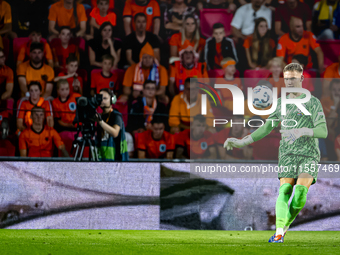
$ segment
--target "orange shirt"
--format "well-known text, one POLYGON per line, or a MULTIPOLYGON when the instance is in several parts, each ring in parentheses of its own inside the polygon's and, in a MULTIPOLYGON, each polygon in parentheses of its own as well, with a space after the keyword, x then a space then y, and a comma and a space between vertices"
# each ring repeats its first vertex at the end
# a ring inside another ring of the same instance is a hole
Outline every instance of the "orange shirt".
POLYGON ((173 65, 170 66, 170 76, 171 78, 175 78, 177 93, 178 93, 184 90, 184 85, 185 81, 188 77, 199 78, 206 78, 205 82, 208 82, 208 74, 206 68, 206 64, 204 63, 197 63, 197 67, 194 66, 191 70, 187 69, 182 66, 180 61, 176 61, 173 65))
MULTIPOLYGON (((227 89, 216 89, 218 93, 219 92, 220 92, 222 99, 224 107, 225 107, 230 110, 234 109, 233 108, 233 99, 231 91, 227 89)), ((224 78, 218 78, 220 79, 216 79, 216 84, 228 84, 236 86, 243 91, 243 86, 240 78, 235 78, 232 80, 227 80, 224 78)))
POLYGON ((281 72, 280 77, 278 81, 275 81, 272 75, 272 73, 270 73, 267 78, 267 82, 268 80, 272 85, 278 89, 278 94, 280 97, 281 93, 281 89, 285 87, 285 85, 282 73, 281 72))
POLYGON ((210 146, 214 145, 214 141, 212 137, 212 135, 209 131, 205 131, 203 135, 203 137, 198 140, 190 139, 190 129, 186 129, 176 135, 175 140, 176 138, 176 145, 184 148, 189 159, 197 159, 204 158, 208 156, 209 156, 209 149, 208 151, 209 146, 210 146))
MULTIPOLYGON (((17 61, 22 61, 22 62, 27 59, 29 59, 30 55, 30 47, 32 42, 30 39, 30 41, 25 44, 24 44, 20 47, 17 59, 17 61)), ((44 47, 44 57, 48 60, 52 60, 53 58, 51 49, 48 43, 47 42, 43 42, 41 40, 41 43, 43 43, 44 47)))
POLYGON ((31 111, 34 106, 39 106, 40 107, 45 109, 45 117, 51 116, 53 115, 52 111, 52 107, 50 101, 44 100, 45 99, 41 97, 38 103, 35 105, 30 101, 30 99, 25 98, 21 99, 21 100, 18 106, 17 117, 17 119, 24 119, 24 123, 26 127, 28 127, 32 125, 32 120, 30 117, 31 115, 31 111))
POLYGON ((39 69, 35 68, 31 65, 30 61, 26 61, 26 62, 20 64, 17 69, 17 73, 18 77, 22 76, 26 78, 27 85, 32 81, 39 81, 42 87, 42 95, 45 91, 46 85, 46 83, 52 83, 54 78, 54 70, 49 65, 43 64, 42 65, 39 69))
MULTIPOLYGON (((185 40, 183 44, 182 43, 182 35, 181 33, 177 33, 173 35, 172 35, 170 39, 169 44, 171 46, 177 46, 177 49, 178 53, 182 50, 187 48, 189 46, 195 47, 195 42, 191 41, 191 42, 187 39, 185 40)), ((198 48, 194 50, 197 52, 199 52, 204 49, 205 45, 205 39, 201 38, 200 37, 199 42, 197 47, 198 48)))
POLYGON ((331 110, 331 106, 335 105, 334 104, 334 101, 331 96, 323 96, 320 101, 322 105, 326 118, 328 117, 331 110))
MULTIPOLYGON (((229 138, 231 137, 230 134, 231 128, 229 127, 230 128, 225 128, 218 132, 212 135, 212 139, 214 144, 221 146, 223 146, 225 141, 229 138)), ((227 151, 228 155, 230 152, 231 156, 232 156, 238 159, 240 159, 244 157, 242 148, 233 148, 233 150, 231 151, 227 151)))
POLYGON ((328 78, 331 79, 335 78, 339 79, 340 77, 339 67, 339 63, 334 63, 332 64, 326 68, 324 75, 324 78, 328 78))
POLYGON ((97 95, 99 93, 101 89, 107 88, 113 91, 117 91, 119 88, 119 84, 117 84, 117 82, 118 78, 116 73, 112 74, 112 72, 110 77, 105 77, 102 72, 98 73, 93 73, 91 79, 91 88, 96 90, 97 95))
MULTIPOLYGON (((133 86, 134 89, 141 90, 142 86, 140 86, 144 84, 141 84, 137 83, 134 81, 135 77, 136 65, 140 65, 138 64, 134 64, 128 68, 124 76, 123 85, 127 87, 129 87, 133 86)), ((159 65, 159 85, 162 86, 167 86, 168 84, 168 74, 166 68, 161 65, 159 65)), ((143 75, 145 81, 149 77, 150 71, 152 69, 146 69, 142 68, 143 75)))
POLYGON ((310 74, 304 70, 303 73, 304 79, 302 83, 302 88, 304 88, 312 92, 314 91, 314 88, 313 79, 312 79, 310 74))
POLYGON ((139 5, 133 0, 126 0, 123 12, 123 18, 126 17, 131 17, 132 19, 131 23, 132 27, 132 28, 135 32, 135 25, 133 20, 134 16, 138 13, 145 13, 147 17, 146 31, 153 32, 153 21, 155 18, 159 18, 161 17, 159 5, 156 0, 149 0, 147 4, 143 6, 139 5))
POLYGON ((152 130, 148 130, 138 134, 137 141, 137 148, 138 150, 142 150, 146 152, 146 158, 166 158, 166 153, 175 149, 175 140, 173 135, 166 131, 164 131, 161 139, 159 140, 154 140, 152 136, 152 130))
MULTIPOLYGON (((70 94, 74 93, 73 92, 73 87, 74 77, 69 77, 71 78, 67 78, 67 80, 69 84, 70 94)), ((83 88, 83 81, 82 76, 81 78, 78 74, 77 80, 78 79, 80 83, 80 87, 83 88)), ((58 74, 58 77, 64 76, 68 75, 62 72, 58 74)))
POLYGON ((68 97, 66 101, 62 102, 61 101, 59 97, 53 100, 52 103, 54 115, 54 117, 60 119, 65 123, 72 123, 76 115, 76 99, 77 97, 81 97, 81 95, 77 93, 73 93, 68 97))
POLYGON ((38 133, 30 128, 28 128, 21 132, 19 139, 19 150, 28 150, 27 157, 52 157, 53 153, 53 142, 58 148, 64 144, 61 139, 60 136, 55 129, 45 126, 43 130, 39 133, 38 133))
MULTIPOLYGON (((190 105, 184 97, 183 91, 173 98, 170 109, 169 116, 169 126, 171 127, 180 125, 181 123, 187 125, 187 126, 193 121, 193 117, 197 115, 197 114, 201 114, 201 94, 198 94, 196 102, 190 105)), ((206 122, 208 126, 212 127, 213 125, 213 120, 214 116, 212 112, 211 106, 209 100, 207 100, 207 115, 204 116, 207 118, 206 122)))
POLYGON ((5 24, 9 24, 12 23, 12 17, 11 6, 5 1, 1 1, 0 8, 0 29, 2 29, 3 28, 5 24))
POLYGON ((77 3, 77 18, 78 22, 76 26, 75 21, 73 8, 68 10, 64 7, 64 3, 63 1, 59 1, 54 4, 51 5, 49 12, 48 20, 53 21, 55 21, 58 26, 60 27, 64 26, 68 26, 73 29, 74 28, 81 22, 83 21, 87 21, 87 18, 84 6, 81 4, 77 3))
MULTIPOLYGON (((109 0, 109 9, 114 9, 114 0, 109 0)), ((91 0, 91 4, 93 8, 97 7, 97 0, 91 0)))
POLYGON ((290 37, 289 33, 284 34, 279 40, 276 52, 277 57, 284 57, 285 62, 287 63, 291 63, 293 56, 296 55, 301 54, 308 57, 308 64, 306 67, 306 69, 312 68, 313 65, 311 61, 310 50, 310 48, 314 50, 316 48, 321 46, 317 43, 316 38, 313 33, 308 31, 304 31, 302 38, 297 42, 293 41, 290 37))
POLYGON ((116 26, 116 14, 114 12, 110 12, 109 10, 108 14, 104 17, 103 18, 100 14, 100 12, 99 8, 96 7, 91 11, 90 16, 94 18, 95 19, 97 24, 100 25, 101 25, 105 22, 109 22, 113 25, 111 26, 116 26))
POLYGON ((74 54, 78 59, 79 61, 79 55, 78 46, 77 46, 73 44, 69 44, 67 48, 66 49, 62 47, 61 43, 59 43, 54 47, 52 47, 52 49, 54 57, 54 61, 59 63, 59 67, 60 66, 64 68, 66 67, 66 61, 69 56, 69 54, 74 54))
POLYGON ((1 67, 0 70, 0 85, 5 82, 7 83, 5 84, 9 83, 13 83, 14 82, 13 79, 13 72, 11 68, 5 65, 6 66, 1 67))
POLYGON ((216 43, 216 54, 214 60, 215 58, 215 63, 217 66, 221 66, 220 64, 223 59, 221 44, 222 43, 216 43))

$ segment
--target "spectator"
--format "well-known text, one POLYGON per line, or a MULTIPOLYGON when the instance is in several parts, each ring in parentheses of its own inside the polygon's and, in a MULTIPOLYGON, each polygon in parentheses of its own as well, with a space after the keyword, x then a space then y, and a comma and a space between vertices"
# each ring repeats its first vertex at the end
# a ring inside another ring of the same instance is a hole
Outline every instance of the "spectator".
POLYGON ((61 151, 64 157, 70 157, 59 135, 56 130, 50 127, 44 125, 45 112, 44 108, 34 106, 32 109, 32 114, 31 118, 32 122, 32 126, 27 128, 20 134, 19 139, 19 145, 20 157, 52 157, 53 153, 53 144, 61 151))
POLYGON ((195 13, 195 8, 187 5, 186 0, 171 0, 172 3, 168 5, 164 13, 164 21, 165 27, 167 31, 167 37, 171 37, 174 34, 180 31, 183 25, 183 19, 186 15, 190 14, 195 16, 195 19, 198 19, 198 17, 195 13))
POLYGON ((224 128, 220 131, 212 135, 213 144, 217 145, 218 159, 226 160, 241 159, 246 159, 251 160, 253 151, 251 146, 246 146, 242 148, 233 148, 233 150, 227 151, 223 146, 226 139, 232 137, 236 138, 240 138, 248 134, 248 130, 243 126, 244 116, 239 115, 235 115, 231 120, 231 127, 227 128, 224 128))
POLYGON ((89 46, 89 56, 90 64, 95 67, 98 68, 98 67, 102 68, 102 56, 110 54, 114 59, 114 63, 113 68, 116 69, 120 58, 121 51, 122 45, 121 41, 117 40, 113 38, 113 28, 110 22, 104 22, 100 27, 98 35, 88 42, 89 46))
POLYGON ((97 147, 100 161, 128 161, 128 154, 127 143, 125 133, 125 129, 121 114, 117 111, 112 109, 112 104, 116 102, 116 98, 112 91, 108 89, 102 89, 99 93, 103 95, 103 99, 100 106, 103 111, 104 112, 100 115, 97 113, 93 119, 97 122, 97 147))
POLYGON ((146 43, 144 47, 140 50, 140 62, 129 67, 126 72, 124 77, 123 84, 123 93, 124 95, 120 98, 123 102, 127 100, 132 91, 132 97, 135 98, 139 97, 143 87, 145 80, 155 81, 157 86, 156 94, 161 102, 168 103, 168 99, 165 94, 168 83, 168 76, 167 71, 164 67, 160 65, 158 61, 155 57, 153 49, 149 43, 146 43))
MULTIPOLYGON (((190 128, 190 123, 192 120, 192 116, 196 116, 196 115, 201 113, 201 95, 199 92, 198 82, 197 79, 188 77, 185 81, 184 86, 184 91, 180 93, 174 97, 171 103, 169 117, 169 121, 170 131, 172 134, 180 132, 182 130, 190 128)), ((214 115, 213 115, 209 101, 207 99, 207 116, 208 120, 207 123, 209 127, 209 131, 214 132, 216 131, 213 127, 213 121, 214 115)))
POLYGON ((94 95, 99 93, 100 91, 101 90, 105 88, 113 91, 117 91, 119 87, 119 84, 117 84, 117 75, 112 73, 111 72, 112 66, 113 68, 114 58, 110 55, 104 55, 102 59, 102 72, 93 73, 91 79, 91 96, 95 96, 94 95))
POLYGON ((41 32, 37 30, 33 30, 30 34, 29 36, 30 40, 26 43, 24 44, 20 47, 17 59, 17 66, 18 66, 25 61, 29 60, 30 54, 30 47, 33 42, 39 43, 43 44, 43 51, 44 59, 46 59, 48 63, 48 65, 52 67, 53 69, 53 58, 51 49, 48 43, 43 41, 41 32))
POLYGON ((99 29, 101 25, 105 22, 110 22, 113 27, 116 26, 116 15, 113 11, 109 11, 109 0, 97 0, 97 7, 94 7, 90 14, 91 18, 90 23, 91 29, 91 33, 90 31, 91 36, 94 36, 94 31, 99 29))
POLYGON ((11 68, 5 65, 6 57, 5 59, 4 51, 1 47, 0 49, 0 91, 1 95, 0 100, 0 109, 4 109, 8 112, 9 110, 12 111, 14 102, 12 98, 11 98, 13 90, 13 72, 11 68))
POLYGON ((233 40, 227 37, 226 37, 224 25, 220 23, 215 23, 213 26, 213 33, 212 37, 206 40, 205 51, 205 60, 209 69, 220 69, 222 68, 220 64, 223 59, 229 57, 233 59, 238 62, 237 54, 233 40))
POLYGON ((76 134, 76 128, 73 122, 75 118, 76 114, 76 98, 82 96, 76 92, 71 94, 68 81, 64 79, 60 79, 57 83, 57 89, 58 97, 52 101, 53 110, 54 116, 55 129, 59 132, 61 139, 65 145, 66 150, 69 152, 71 151, 73 142, 76 134))
MULTIPOLYGON (((98 0, 91 0, 91 4, 93 8, 99 7, 97 5, 98 0)), ((109 0, 109 9, 112 10, 114 9, 114 0, 109 0)))
POLYGON ((66 66, 67 58, 68 58, 70 54, 72 54, 77 57, 77 58, 79 62, 79 47, 76 45, 70 42, 72 36, 72 32, 70 28, 68 27, 61 27, 60 29, 59 40, 52 47, 52 49, 54 57, 54 64, 55 68, 65 68, 66 66))
POLYGON ((190 129, 187 129, 177 134, 175 138, 176 140, 176 158, 201 159, 216 159, 216 149, 212 138, 212 134, 206 130, 206 119, 203 115, 199 114, 194 116, 192 124, 190 129))
POLYGON ((248 36, 245 40, 243 46, 245 48, 248 65, 252 70, 259 67, 266 67, 269 61, 273 56, 275 48, 275 44, 274 40, 270 38, 270 30, 268 30, 268 26, 267 22, 265 18, 259 18, 255 20, 255 27, 253 35, 248 36))
POLYGON ((173 96, 184 90, 184 83, 188 77, 202 78, 206 78, 205 82, 208 82, 208 76, 205 63, 198 62, 198 53, 197 55, 192 46, 188 46, 188 47, 180 52, 180 61, 175 61, 173 65, 172 64, 170 68, 169 91, 171 96, 173 96))
POLYGON ((336 139, 335 142, 334 147, 336 155, 336 159, 339 163, 340 159, 340 134, 339 134, 336 139))
POLYGON ((280 39, 277 46, 276 55, 281 58, 287 63, 291 63, 293 56, 300 54, 304 55, 308 57, 308 63, 305 69, 309 69, 313 67, 311 60, 310 53, 310 49, 314 50, 317 56, 318 62, 319 72, 322 73, 324 66, 324 56, 319 44, 317 42, 315 37, 312 32, 304 31, 303 24, 301 19, 292 17, 290 22, 291 28, 291 32, 283 35, 280 39))
POLYGON ((231 23, 232 29, 232 34, 236 41, 236 42, 240 39, 244 40, 248 36, 254 33, 255 23, 255 19, 262 17, 266 19, 269 30, 271 27, 272 11, 268 8, 263 5, 264 0, 251 0, 251 3, 244 5, 237 9, 235 14, 231 23))
POLYGON ((70 94, 75 93, 73 92, 78 93, 82 95, 83 85, 83 81, 82 77, 77 74, 78 67, 79 63, 78 59, 75 55, 71 54, 70 54, 66 61, 66 72, 60 72, 56 78, 55 76, 54 82, 58 82, 61 79, 65 79, 67 80, 69 84, 70 94))
POLYGON ((5 1, 1 0, 0 3, 1 12, 0 27, 0 47, 3 48, 4 48, 4 46, 2 40, 2 36, 6 35, 7 34, 11 34, 12 32, 12 17, 11 6, 5 1))
POLYGON ((308 61, 308 57, 301 54, 299 54, 292 57, 292 63, 296 63, 300 64, 303 68, 303 77, 302 87, 310 91, 310 92, 314 92, 314 86, 312 78, 310 74, 305 70, 305 66, 307 65, 308 61))
POLYGON ((13 140, 10 133, 9 126, 10 120, 10 116, 8 110, 5 110, 0 112, 0 155, 3 156, 11 157, 15 156, 16 147, 13 145, 11 141, 13 140))
POLYGON ((340 20, 340 8, 339 4, 337 0, 322 0, 314 4, 313 13, 313 31, 316 36, 317 34, 317 39, 320 40, 334 39, 338 39, 339 35, 339 28, 337 25, 340 20))
POLYGON ((59 27, 68 26, 72 29, 76 37, 81 37, 85 35, 87 18, 84 6, 80 4, 75 0, 65 0, 54 3, 50 8, 48 18, 49 22, 49 30, 50 36, 49 40, 50 40, 59 36, 58 28, 56 30, 56 25, 59 27))
POLYGON ((170 57, 175 57, 179 56, 179 52, 185 49, 189 46, 192 46, 196 52, 200 53, 204 48, 205 44, 205 40, 204 39, 200 37, 199 27, 199 20, 193 15, 189 14, 185 16, 183 21, 183 25, 179 33, 172 35, 172 36, 169 42, 170 48, 170 57))
POLYGON ((129 116, 128 127, 127 129, 134 137, 135 133, 139 133, 147 130, 152 129, 151 121, 153 120, 153 116, 162 115, 167 115, 168 113, 165 105, 157 101, 156 96, 156 92, 157 86, 155 81, 146 80, 143 85, 143 97, 138 98, 137 101, 132 104, 131 110, 129 116))
POLYGON ((53 100, 52 103, 55 122, 56 123, 55 128, 58 132, 67 131, 75 131, 75 126, 73 125, 73 121, 75 117, 76 105, 76 98, 82 96, 77 93, 70 93, 70 89, 68 81, 65 79, 60 79, 57 83, 56 88, 57 86, 57 91, 58 97, 53 100))
POLYGON ((32 81, 39 81, 42 87, 41 92, 44 98, 46 99, 51 96, 53 88, 54 71, 50 66, 43 63, 43 53, 44 47, 42 43, 32 42, 30 48, 30 60, 20 64, 17 69, 18 80, 21 92, 21 97, 25 96, 27 92, 27 85, 32 81))
MULTIPOLYGON (((218 79, 216 83, 223 84, 228 84, 237 86, 239 89, 243 90, 243 88, 242 83, 240 78, 236 78, 234 77, 236 70, 236 62, 234 59, 230 58, 225 58, 220 63, 224 72, 224 74, 223 79, 218 79)), ((218 89, 218 92, 223 100, 224 107, 225 107, 230 111, 234 110, 233 109, 233 96, 230 90, 226 89, 218 89)))
POLYGON ((267 79, 272 85, 278 89, 279 95, 279 97, 281 93, 281 89, 285 86, 283 78, 283 74, 282 72, 285 65, 280 57, 275 57, 269 61, 269 70, 272 72, 268 75, 267 79))
POLYGON ((322 94, 325 96, 330 96, 330 91, 329 86, 332 79, 335 78, 340 79, 340 49, 339 51, 338 58, 338 62, 336 63, 334 63, 327 67, 323 76, 324 77, 323 82, 323 86, 322 84, 323 89, 322 94))
POLYGON ((146 31, 152 32, 158 36, 160 28, 160 17, 161 17, 159 5, 156 0, 127 0, 124 7, 123 14, 124 28, 126 36, 130 34, 131 32, 136 30, 135 23, 131 22, 135 15, 139 13, 143 13, 146 15, 147 19, 146 27, 146 31))
POLYGON ((152 47, 154 51, 154 54, 157 60, 160 61, 160 42, 157 36, 150 32, 146 31, 146 24, 147 18, 144 13, 139 13, 135 15, 134 20, 135 26, 135 30, 127 36, 124 41, 124 44, 126 48, 126 59, 129 65, 135 64, 139 62, 139 57, 141 49, 145 46, 146 43, 149 43, 152 47))
POLYGON ((46 38, 48 34, 48 8, 52 1, 40 0, 20 0, 15 1, 11 0, 12 4, 13 22, 13 27, 11 35, 12 38, 23 37, 28 37, 32 31, 37 28, 41 28, 41 33, 42 31, 43 38, 46 38))
POLYGON ((174 136, 165 130, 165 123, 166 119, 159 117, 154 117, 151 122, 151 129, 145 131, 139 134, 136 141, 137 145, 138 153, 138 158, 141 159, 149 158, 152 159, 164 158, 172 160, 175 148, 175 141, 174 136))
POLYGON ((330 96, 323 96, 320 101, 321 101, 327 121, 328 133, 328 138, 330 141, 334 141, 336 137, 336 128, 338 128, 339 120, 338 120, 340 112, 340 79, 333 79, 330 83, 329 89, 330 91, 330 96))
POLYGON ((47 123, 49 127, 53 127, 54 124, 53 121, 52 107, 50 102, 46 100, 42 97, 40 97, 41 91, 42 88, 40 83, 38 82, 34 82, 34 81, 29 84, 28 89, 30 95, 29 98, 22 98, 18 106, 17 117, 17 127, 18 131, 17 132, 19 133, 32 125, 31 113, 32 107, 37 106, 45 109, 46 119, 47 123))
POLYGON ((312 19, 312 13, 308 5, 298 0, 286 0, 284 4, 280 4, 276 10, 275 15, 275 31, 276 35, 280 37, 284 35, 285 33, 289 33, 291 26, 290 27, 291 18, 294 17, 301 19, 303 28, 304 30, 311 31, 312 19))

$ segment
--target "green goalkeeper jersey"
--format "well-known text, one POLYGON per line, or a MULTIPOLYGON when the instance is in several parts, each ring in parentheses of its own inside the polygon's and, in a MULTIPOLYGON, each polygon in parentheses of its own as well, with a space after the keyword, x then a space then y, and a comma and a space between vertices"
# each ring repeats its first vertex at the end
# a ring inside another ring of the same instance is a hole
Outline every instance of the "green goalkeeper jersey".
MULTIPOLYGON (((296 129, 305 127, 308 128, 314 128, 321 123, 326 123, 325 117, 322 106, 319 100, 315 97, 311 95, 311 99, 307 103, 303 103, 304 106, 311 115, 307 115, 303 114, 301 110, 294 104, 286 104, 286 114, 284 117, 281 113, 281 98, 278 99, 278 103, 277 108, 268 118, 267 122, 271 122, 270 124, 272 125, 272 119, 277 121, 273 121, 273 126, 277 127, 280 122, 282 130, 291 129, 296 129), (284 127, 282 123, 285 125, 284 127)), ((308 157, 313 157, 319 161, 320 159, 320 154, 318 138, 303 136, 296 140, 293 144, 289 144, 282 139, 281 139, 280 143, 279 152, 279 158, 280 158, 286 155, 298 155, 308 157)), ((303 94, 295 98, 304 98, 307 96, 303 94)), ((288 94, 287 98, 290 96, 288 94)))

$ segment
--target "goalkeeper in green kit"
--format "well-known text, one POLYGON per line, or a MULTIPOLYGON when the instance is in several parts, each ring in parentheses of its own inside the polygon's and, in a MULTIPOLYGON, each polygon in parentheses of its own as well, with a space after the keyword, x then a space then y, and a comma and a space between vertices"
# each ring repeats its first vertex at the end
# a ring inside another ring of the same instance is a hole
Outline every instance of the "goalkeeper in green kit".
MULTIPOLYGON (((301 111, 295 104, 286 104, 286 115, 281 115, 281 98, 278 99, 277 109, 268 117, 268 121, 250 135, 245 136, 243 139, 229 138, 225 141, 224 146, 228 151, 234 147, 239 148, 250 144, 261 139, 270 133, 281 122, 281 130, 282 138, 280 142, 278 164, 280 169, 278 176, 280 182, 279 195, 276 202, 276 232, 269 240, 269 242, 278 243, 283 243, 285 235, 290 225, 304 206, 306 202, 309 187, 316 182, 318 171, 318 163, 320 160, 320 154, 318 138, 326 138, 328 134, 325 117, 321 103, 316 97, 312 96, 309 101, 302 104, 311 115, 305 115, 301 111), (288 208, 288 202, 292 194, 294 184, 295 186, 295 193, 288 208), (282 121, 285 121, 283 126, 282 121)), ((301 65, 292 62, 283 69, 285 86, 288 87, 302 88, 303 74, 303 69, 301 65)), ((305 93, 291 93, 286 97, 293 99, 301 99, 306 97, 305 93)))

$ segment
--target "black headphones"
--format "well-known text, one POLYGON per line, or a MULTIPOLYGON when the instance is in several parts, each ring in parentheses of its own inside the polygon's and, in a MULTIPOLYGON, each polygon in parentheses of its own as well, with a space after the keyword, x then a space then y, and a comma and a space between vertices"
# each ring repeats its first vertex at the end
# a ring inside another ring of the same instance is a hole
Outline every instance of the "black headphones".
POLYGON ((111 105, 116 103, 117 102, 117 98, 115 94, 114 94, 112 90, 105 88, 100 90, 100 91, 104 91, 108 93, 110 96, 110 103, 111 105))

